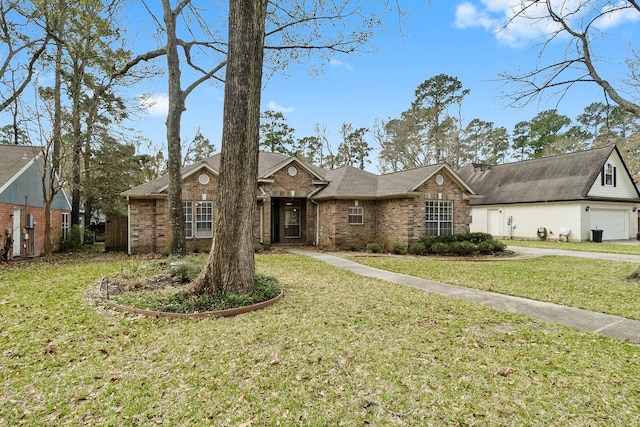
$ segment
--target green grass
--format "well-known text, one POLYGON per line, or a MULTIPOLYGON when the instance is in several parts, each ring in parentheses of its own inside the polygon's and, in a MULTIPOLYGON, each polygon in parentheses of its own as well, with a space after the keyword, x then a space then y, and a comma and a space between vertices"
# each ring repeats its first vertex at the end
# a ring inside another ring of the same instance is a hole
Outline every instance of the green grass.
POLYGON ((436 259, 428 257, 360 257, 350 258, 354 261, 381 269, 402 273, 436 281, 570 306, 640 320, 640 284, 623 280, 639 266, 632 263, 552 256, 521 260, 511 260, 505 259, 498 261, 480 262, 436 259))
POLYGON ((278 278, 285 290, 285 299, 267 309, 230 318, 198 320, 169 320, 117 314, 90 304, 84 293, 97 277, 122 270, 122 262, 70 262, 48 267, 40 265, 0 271, 0 425, 95 425, 140 426, 159 425, 282 426, 369 425, 381 426, 476 425, 638 425, 640 421, 640 347, 618 340, 492 310, 485 307, 351 274, 308 258, 292 255, 261 255, 256 258, 259 272, 278 278))
POLYGON ((580 242, 566 242, 550 241, 528 240, 500 240, 508 246, 521 246, 542 248, 592 252, 640 255, 640 245, 628 245, 608 243, 580 242))

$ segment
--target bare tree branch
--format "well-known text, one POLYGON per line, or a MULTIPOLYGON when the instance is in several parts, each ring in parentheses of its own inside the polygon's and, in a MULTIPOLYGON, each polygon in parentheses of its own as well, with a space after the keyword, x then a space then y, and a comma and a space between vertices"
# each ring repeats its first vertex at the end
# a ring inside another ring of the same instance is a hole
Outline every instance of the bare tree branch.
MULTIPOLYGON (((625 96, 600 74, 591 44, 594 34, 598 32, 597 24, 603 19, 613 14, 640 12, 640 4, 635 0, 622 1, 612 5, 608 3, 601 6, 597 0, 584 0, 570 8, 565 1, 560 4, 551 0, 522 2, 505 27, 513 25, 516 20, 527 19, 537 23, 548 19, 558 25, 557 29, 549 32, 540 48, 540 57, 549 48, 551 43, 558 41, 563 34, 571 36, 564 59, 521 74, 502 73, 501 78, 518 84, 522 87, 510 96, 514 103, 529 103, 548 91, 563 97, 571 87, 579 83, 587 82, 599 85, 608 97, 626 110, 640 117, 640 104, 634 99, 625 96), (535 14, 534 8, 544 3, 545 14, 535 14), (580 27, 579 16, 586 20, 580 27), (595 13, 587 14, 591 11, 598 11, 595 13), (583 73, 575 73, 582 69, 583 73)), ((628 62, 632 79, 637 65, 628 62)))

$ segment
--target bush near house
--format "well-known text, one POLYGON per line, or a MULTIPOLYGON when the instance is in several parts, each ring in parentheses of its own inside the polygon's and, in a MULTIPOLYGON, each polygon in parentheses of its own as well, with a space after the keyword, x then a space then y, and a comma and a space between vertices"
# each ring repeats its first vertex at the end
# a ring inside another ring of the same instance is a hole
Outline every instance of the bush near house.
POLYGON ((411 245, 409 249, 410 253, 416 255, 426 255, 430 254, 445 255, 469 256, 478 254, 487 255, 494 253, 503 252, 506 247, 504 243, 495 240, 489 233, 469 233, 435 236, 424 236, 417 242, 411 245))

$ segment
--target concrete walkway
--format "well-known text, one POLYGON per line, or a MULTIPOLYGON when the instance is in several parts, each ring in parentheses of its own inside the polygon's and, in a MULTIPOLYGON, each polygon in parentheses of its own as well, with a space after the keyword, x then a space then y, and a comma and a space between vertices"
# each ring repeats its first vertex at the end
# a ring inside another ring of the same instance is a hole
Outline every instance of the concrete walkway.
MULTIPOLYGON (((640 343, 640 321, 632 320, 617 316, 594 312, 576 308, 490 292, 457 286, 378 269, 359 264, 335 255, 301 249, 289 248, 289 252, 311 257, 332 265, 366 277, 376 278, 413 287, 418 289, 482 304, 502 311, 521 314, 545 321, 561 324, 583 330, 628 340, 635 343, 640 343)), ((640 262, 640 256, 633 262, 640 262)), ((576 254, 579 252, 563 251, 576 254)), ((519 251, 520 247, 511 249, 519 251)), ((606 254, 596 254, 601 256, 606 254)))

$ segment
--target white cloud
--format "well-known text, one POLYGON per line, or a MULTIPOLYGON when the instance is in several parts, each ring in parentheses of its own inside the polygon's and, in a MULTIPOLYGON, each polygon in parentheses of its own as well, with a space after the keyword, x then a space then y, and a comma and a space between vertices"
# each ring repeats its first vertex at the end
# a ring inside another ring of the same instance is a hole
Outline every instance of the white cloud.
MULTIPOLYGON (((548 18, 548 13, 546 9, 546 3, 532 0, 523 1, 519 0, 478 0, 461 2, 456 8, 454 26, 461 29, 476 28, 481 28, 493 33, 500 42, 509 45, 515 45, 529 41, 557 30, 559 25, 548 18), (526 5, 526 16, 514 19, 514 15, 526 5)), ((569 17, 574 26, 582 25, 592 19, 597 12, 590 8, 586 7, 583 0, 551 0, 553 7, 563 15, 569 17)), ((609 29, 626 22, 635 22, 640 20, 640 13, 630 8, 609 13, 595 23, 599 29, 609 29)), ((616 4, 607 6, 602 11, 628 5, 627 1, 620 1, 616 4)))
POLYGON ((481 27, 489 31, 494 31, 499 24, 499 21, 491 18, 487 12, 478 10, 476 6, 468 2, 466 2, 459 5, 456 9, 456 19, 454 23, 454 27, 463 29, 477 27, 481 27))
POLYGON ((640 20, 640 13, 634 10, 627 8, 624 10, 613 10, 623 6, 628 6, 628 2, 624 1, 619 1, 617 4, 608 6, 602 9, 602 12, 610 12, 597 22, 597 29, 605 30, 622 24, 628 22, 635 22, 640 20))
POLYGON ((284 113, 288 113, 292 112, 296 109, 292 107, 285 107, 280 105, 274 101, 270 101, 267 105, 268 109, 272 111, 284 113))
POLYGON ((139 106, 145 110, 149 115, 154 116, 166 116, 168 112, 169 99, 167 94, 143 94, 138 97, 139 102, 139 106))
POLYGON ((345 67, 348 71, 353 71, 353 67, 350 64, 342 62, 340 59, 335 58, 331 58, 330 60, 329 58, 329 65, 334 68, 341 67, 345 67))

